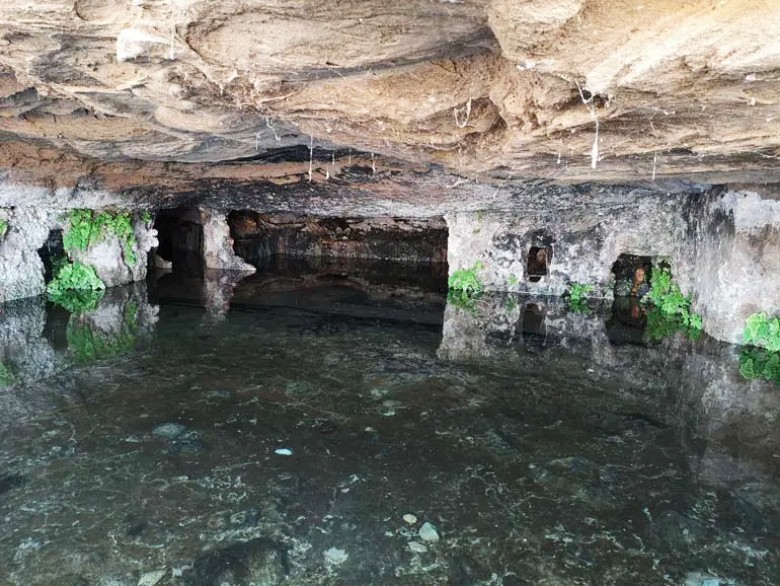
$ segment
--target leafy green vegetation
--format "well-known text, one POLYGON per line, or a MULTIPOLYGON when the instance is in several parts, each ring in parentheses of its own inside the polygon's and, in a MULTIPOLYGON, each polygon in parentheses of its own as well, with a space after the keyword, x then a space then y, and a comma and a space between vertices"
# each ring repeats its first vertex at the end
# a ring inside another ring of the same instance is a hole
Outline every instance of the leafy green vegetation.
POLYGON ((66 251, 79 250, 85 251, 91 246, 103 240, 107 234, 115 234, 120 242, 125 260, 128 266, 134 266, 137 262, 135 233, 133 227, 133 220, 129 212, 103 212, 97 213, 87 209, 76 209, 71 211, 68 217, 68 227, 63 237, 63 244, 66 251))
POLYGON ((470 269, 460 269, 454 272, 450 277, 448 281, 449 290, 464 297, 471 298, 480 296, 484 291, 484 284, 476 273, 484 267, 481 262, 477 261, 470 269))
POLYGON ((0 363, 0 388, 7 387, 13 384, 15 380, 14 375, 4 363, 0 363))
POLYGON ((96 273, 94 267, 77 262, 73 263, 66 262, 59 267, 53 280, 48 284, 47 289, 49 299, 72 313, 78 313, 94 309, 104 293, 105 285, 96 273))
POLYGON ((484 285, 477 273, 483 268, 482 262, 477 261, 470 269, 460 269, 454 272, 450 277, 448 281, 448 301, 457 307, 463 309, 472 313, 476 313, 477 309, 476 302, 482 295, 484 291, 484 285))
POLYGON ((66 333, 69 348, 77 362, 89 362, 108 358, 128 352, 135 347, 137 336, 137 305, 133 303, 128 303, 123 314, 123 321, 118 331, 112 332, 105 332, 95 327, 87 319, 71 317, 66 333))
POLYGON ((740 372, 745 379, 750 380, 762 379, 780 384, 780 353, 767 350, 768 349, 753 347, 749 347, 742 350, 740 357, 740 372))
POLYGON ((765 313, 757 313, 750 316, 746 321, 744 332, 744 343, 765 348, 771 352, 780 352, 780 318, 776 317, 771 318, 765 313))
POLYGON ((680 332, 687 338, 695 341, 701 338, 702 334, 702 330, 696 327, 686 326, 679 315, 665 313, 656 307, 652 307, 646 314, 646 335, 648 340, 655 342, 680 332))
POLYGON ((510 286, 514 286, 518 284, 519 280, 515 274, 510 274, 508 278, 508 282, 510 286))
POLYGON ((595 286, 588 284, 575 283, 570 284, 567 294, 570 303, 578 303, 586 301, 591 293, 595 290, 595 286))
POLYGON ((642 303, 653 305, 655 309, 666 315, 677 319, 685 330, 702 330, 702 316, 691 312, 691 296, 683 295, 678 285, 673 281, 670 270, 664 266, 653 270, 651 286, 650 290, 646 296, 642 298, 642 303))
POLYGON ((743 343, 751 345, 742 350, 740 357, 740 372, 744 378, 749 380, 762 379, 780 384, 780 317, 771 317, 765 312, 754 314, 747 318, 744 331, 743 343))
POLYGON ((587 303, 589 296, 595 289, 594 285, 577 283, 575 282, 570 285, 565 295, 570 309, 571 310, 576 313, 590 313, 590 308, 587 303))
POLYGON ((0 219, 0 238, 3 238, 7 232, 9 228, 9 224, 7 220, 3 219, 0 219))

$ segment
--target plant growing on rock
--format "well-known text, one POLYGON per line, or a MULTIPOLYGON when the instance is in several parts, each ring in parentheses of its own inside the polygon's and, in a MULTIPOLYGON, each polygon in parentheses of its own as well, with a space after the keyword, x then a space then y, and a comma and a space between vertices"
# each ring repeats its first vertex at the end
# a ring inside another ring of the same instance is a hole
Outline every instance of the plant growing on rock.
POLYGON ((105 285, 91 266, 76 262, 74 263, 65 263, 61 265, 54 278, 47 286, 47 291, 49 299, 72 313, 78 313, 94 309, 102 297, 105 285))
POLYGON ((743 337, 744 343, 765 348, 771 352, 780 352, 780 318, 776 317, 771 318, 764 312, 754 314, 747 318, 743 337))
POLYGON ((749 380, 762 379, 780 384, 780 317, 771 317, 765 312, 750 315, 746 321, 743 337, 744 343, 750 345, 741 352, 740 359, 740 372, 744 378, 749 380))
POLYGON ((742 350, 740 357, 740 365, 739 370, 741 374, 745 379, 750 380, 762 379, 780 384, 780 352, 772 352, 763 348, 749 347, 742 350))
POLYGON ((484 285, 477 273, 483 268, 482 262, 477 261, 470 269, 460 269, 454 272, 450 277, 448 281, 448 286, 449 290, 465 297, 479 297, 484 291, 484 285))
POLYGON ((448 281, 448 300, 454 305, 462 309, 472 312, 476 312, 476 302, 482 295, 484 291, 484 285, 477 273, 483 268, 482 262, 477 261, 470 269, 460 269, 454 272, 450 277, 448 281))
POLYGON ((655 309, 680 322, 681 329, 690 330, 702 330, 702 316, 691 311, 691 295, 683 295, 679 286, 673 280, 670 270, 664 266, 653 271, 652 281, 650 291, 640 301, 645 304, 652 304, 655 309))
POLYGON ((78 250, 85 251, 91 246, 103 240, 107 234, 115 234, 120 242, 125 260, 129 266, 134 266, 138 260, 135 252, 136 240, 132 216, 127 212, 103 212, 97 213, 87 209, 74 209, 68 216, 68 227, 63 237, 63 246, 68 251, 78 250))
POLYGON ((587 302, 590 295, 595 289, 593 285, 574 282, 569 287, 565 295, 570 309, 575 312, 582 313, 586 313, 590 311, 587 302))
POLYGON ((667 337, 679 332, 687 338, 694 341, 700 339, 703 331, 699 328, 686 326, 678 316, 666 313, 653 306, 646 314, 646 334, 649 341, 655 342, 660 341, 667 337))
POLYGON ((0 219, 0 240, 4 237, 7 232, 9 228, 9 224, 7 220, 3 219, 0 219))

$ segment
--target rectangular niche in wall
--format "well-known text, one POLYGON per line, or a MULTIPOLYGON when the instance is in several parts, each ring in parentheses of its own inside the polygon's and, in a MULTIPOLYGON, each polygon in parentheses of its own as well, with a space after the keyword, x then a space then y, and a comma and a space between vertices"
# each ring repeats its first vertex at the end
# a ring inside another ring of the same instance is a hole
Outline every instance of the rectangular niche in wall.
POLYGON ((552 256, 552 250, 551 246, 541 247, 532 246, 529 251, 527 265, 527 272, 528 280, 532 282, 538 282, 544 277, 548 275, 548 264, 552 256))

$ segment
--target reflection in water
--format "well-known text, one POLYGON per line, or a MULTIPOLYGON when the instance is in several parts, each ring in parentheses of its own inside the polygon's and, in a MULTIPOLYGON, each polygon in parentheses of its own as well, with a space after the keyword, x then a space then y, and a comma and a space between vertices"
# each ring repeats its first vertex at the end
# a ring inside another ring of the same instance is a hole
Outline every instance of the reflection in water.
POLYGON ((0 501, 2 584, 132 585, 369 584, 432 585, 601 584, 780 584, 779 387, 740 376, 737 350, 708 339, 691 341, 678 334, 650 344, 611 315, 571 313, 556 300, 486 295, 472 311, 452 305, 445 307, 438 285, 399 286, 368 273, 339 277, 276 271, 238 282, 225 276, 198 282, 166 277, 155 285, 150 305, 142 288, 112 290, 93 311, 73 317, 38 300, 6 305, 0 315, 0 358, 13 380, 0 391, 0 501))

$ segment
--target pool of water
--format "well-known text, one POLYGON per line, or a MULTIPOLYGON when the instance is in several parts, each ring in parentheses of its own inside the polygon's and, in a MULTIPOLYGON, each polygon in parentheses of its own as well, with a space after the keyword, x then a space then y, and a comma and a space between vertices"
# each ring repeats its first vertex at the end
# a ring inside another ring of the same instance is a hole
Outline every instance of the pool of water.
POLYGON ((693 342, 678 334, 649 343, 631 322, 606 312, 570 313, 556 300, 490 296, 469 307, 448 304, 439 287, 344 277, 279 274, 238 281, 223 275, 201 279, 166 276, 153 285, 113 290, 92 311, 72 316, 37 299, 5 305, 0 318, 0 584, 109 586, 164 585, 396 585, 780 584, 780 388, 764 381, 746 381, 739 373, 739 350, 706 338, 693 342))

